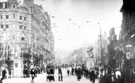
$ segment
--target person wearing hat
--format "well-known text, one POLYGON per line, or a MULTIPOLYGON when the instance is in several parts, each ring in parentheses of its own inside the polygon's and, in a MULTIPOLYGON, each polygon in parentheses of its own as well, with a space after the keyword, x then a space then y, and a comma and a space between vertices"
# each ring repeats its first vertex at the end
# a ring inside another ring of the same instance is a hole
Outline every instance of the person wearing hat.
POLYGON ((76 72, 77 78, 79 82, 82 76, 82 72, 81 68, 78 68, 76 72))
POLYGON ((134 68, 130 70, 129 78, 129 82, 131 83, 135 83, 135 65, 134 68))
POLYGON ((58 67, 58 81, 63 81, 63 78, 62 71, 61 67, 58 67))
POLYGON ((105 78, 104 80, 105 71, 104 68, 101 68, 99 71, 99 83, 104 83, 105 78))
POLYGON ((121 73, 119 68, 117 68, 115 69, 114 78, 114 82, 117 83, 121 83, 121 73))

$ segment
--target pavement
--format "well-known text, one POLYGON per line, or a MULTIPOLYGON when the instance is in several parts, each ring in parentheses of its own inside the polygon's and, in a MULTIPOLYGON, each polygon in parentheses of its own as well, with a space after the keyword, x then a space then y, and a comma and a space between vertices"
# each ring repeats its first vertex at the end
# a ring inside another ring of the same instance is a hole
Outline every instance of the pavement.
MULTIPOLYGON (((58 81, 58 75, 56 71, 55 74, 55 81, 47 82, 46 79, 46 74, 45 73, 41 74, 38 74, 36 78, 34 79, 34 83, 93 83, 89 81, 91 80, 89 80, 83 77, 82 78, 80 81, 78 81, 76 76, 67 76, 66 71, 67 70, 64 70, 62 71, 66 73, 63 73, 63 81, 58 81)), ((3 83, 31 83, 31 78, 8 78, 10 79, 5 79, 4 78, 3 83)), ((98 81, 97 79, 95 83, 98 83, 98 81)))

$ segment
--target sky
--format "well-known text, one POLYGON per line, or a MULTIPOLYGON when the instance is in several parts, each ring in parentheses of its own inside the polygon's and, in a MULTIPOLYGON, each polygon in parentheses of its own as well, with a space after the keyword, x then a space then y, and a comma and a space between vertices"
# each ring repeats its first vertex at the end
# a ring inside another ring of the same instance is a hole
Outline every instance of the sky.
MULTIPOLYGON (((102 33, 106 32, 108 35, 109 33, 110 28, 114 27, 116 31, 116 34, 119 35, 119 32, 121 28, 122 16, 120 9, 122 5, 122 0, 35 0, 35 3, 42 5, 45 11, 47 11, 52 18, 51 17, 52 31, 54 35, 55 45, 55 51, 60 52, 63 54, 64 53, 68 53, 73 50, 83 46, 86 44, 92 44, 97 40, 99 33, 101 27, 102 33)), ((61 53, 57 53, 59 54, 61 53)))

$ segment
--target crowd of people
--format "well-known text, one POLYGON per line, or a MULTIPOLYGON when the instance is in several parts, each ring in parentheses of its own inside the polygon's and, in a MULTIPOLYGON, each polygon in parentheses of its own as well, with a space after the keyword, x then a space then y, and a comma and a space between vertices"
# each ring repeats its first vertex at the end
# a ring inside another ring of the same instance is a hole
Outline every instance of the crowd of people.
POLYGON ((135 83, 135 78, 134 80, 135 76, 135 67, 131 68, 127 68, 123 69, 115 68, 116 69, 108 68, 101 68, 100 70, 99 79, 99 83, 135 83))
MULTIPOLYGON (((25 78, 27 77, 31 77, 31 81, 34 82, 34 78, 37 77, 37 74, 42 72, 46 73, 48 77, 46 78, 49 79, 50 79, 50 77, 49 77, 50 75, 52 80, 55 81, 55 77, 54 76, 56 70, 58 73, 58 81, 62 81, 64 80, 63 75, 63 70, 64 68, 66 71, 66 72, 64 71, 64 73, 67 73, 67 76, 76 76, 77 80, 80 81, 82 77, 88 79, 86 80, 90 80, 93 83, 95 83, 96 78, 97 79, 99 83, 135 83, 135 65, 134 67, 130 69, 131 68, 122 69, 122 70, 118 68, 112 69, 114 68, 108 67, 109 68, 102 67, 86 68, 87 67, 77 66, 56 66, 48 67, 46 66, 45 70, 37 67, 33 65, 29 69, 29 71, 24 71, 26 70, 25 68, 27 67, 24 67, 23 74, 25 78)), ((0 83, 2 83, 2 80, 6 78, 6 75, 7 73, 5 69, 3 69, 2 72, 1 76, 2 76, 0 80, 0 83)), ((50 81, 52 81, 50 80, 48 80, 50 81)))
POLYGON ((71 67, 67 70, 67 74, 68 76, 73 75, 77 76, 77 80, 80 81, 82 77, 84 77, 89 80, 93 83, 95 83, 96 78, 98 81, 98 83, 135 83, 135 78, 134 80, 135 76, 135 66, 132 68, 128 68, 124 69, 116 68, 115 69, 110 67, 104 68, 106 67, 102 67, 98 68, 100 67, 91 68, 87 69, 89 68, 77 67, 79 68, 75 67, 71 67))
POLYGON ((95 83, 95 79, 98 78, 98 70, 95 68, 90 68, 90 70, 86 68, 82 68, 81 66, 77 67, 71 67, 68 69, 67 70, 67 74, 68 76, 72 75, 76 76, 78 81, 80 81, 82 77, 84 77, 89 80, 93 83, 95 83))

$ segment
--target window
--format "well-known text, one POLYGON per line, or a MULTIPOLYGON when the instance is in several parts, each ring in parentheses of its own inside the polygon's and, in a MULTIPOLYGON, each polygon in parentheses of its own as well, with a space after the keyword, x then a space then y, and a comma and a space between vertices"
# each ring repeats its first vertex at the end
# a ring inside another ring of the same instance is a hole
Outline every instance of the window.
POLYGON ((9 15, 6 15, 6 19, 9 19, 9 15))
POLYGON ((27 17, 24 17, 25 22, 27 19, 27 17))
POLYGON ((15 63, 15 67, 17 68, 18 67, 18 63, 15 63))
POLYGON ((22 29, 24 27, 21 25, 19 25, 19 28, 22 29))
POLYGON ((6 28, 9 28, 9 25, 6 25, 6 28))
POLYGON ((16 6, 17 5, 13 4, 13 8, 16 8, 16 6))
POLYGON ((19 19, 22 20, 22 16, 20 16, 19 19))
POLYGON ((24 26, 24 30, 28 29, 27 28, 27 26, 24 26))
POLYGON ((3 15, 1 15, 0 18, 3 19, 3 15))
POLYGON ((13 19, 15 19, 15 14, 13 14, 13 19))
POLYGON ((1 29, 5 28, 4 27, 4 25, 1 25, 1 29))
POLYGON ((8 4, 9 3, 5 2, 5 8, 8 8, 8 4))
POLYGON ((24 37, 20 37, 22 38, 20 39, 24 41, 26 39, 24 37))

